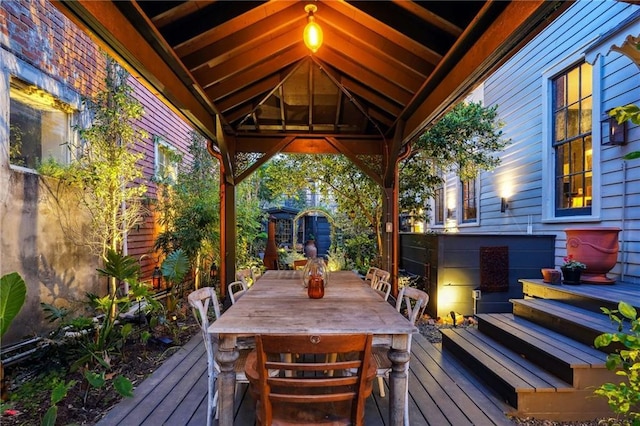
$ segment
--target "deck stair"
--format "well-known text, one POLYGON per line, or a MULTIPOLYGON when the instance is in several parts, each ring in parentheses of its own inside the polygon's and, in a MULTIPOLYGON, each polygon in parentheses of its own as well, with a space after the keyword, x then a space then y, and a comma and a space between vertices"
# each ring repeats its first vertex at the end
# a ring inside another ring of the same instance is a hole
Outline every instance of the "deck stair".
POLYGON ((605 332, 612 332, 617 329, 600 309, 601 305, 613 309, 621 299, 640 307, 639 286, 625 283, 605 286, 599 285, 552 285, 534 279, 522 280, 525 299, 512 299, 513 313, 477 314, 478 328, 463 328, 443 329, 443 351, 452 353, 511 406, 513 415, 558 421, 589 420, 612 415, 605 399, 593 395, 594 388, 605 382, 620 382, 619 377, 605 367, 607 353, 593 347, 594 337, 605 332))

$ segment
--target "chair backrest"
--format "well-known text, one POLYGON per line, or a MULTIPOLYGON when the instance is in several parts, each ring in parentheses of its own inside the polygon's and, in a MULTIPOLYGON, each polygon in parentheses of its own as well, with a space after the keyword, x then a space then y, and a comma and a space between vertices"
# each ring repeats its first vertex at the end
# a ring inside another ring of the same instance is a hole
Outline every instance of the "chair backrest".
POLYGON ((245 285, 247 289, 248 288, 254 283, 254 279, 252 270, 250 268, 246 268, 246 269, 237 270, 236 273, 236 280, 242 281, 245 285))
POLYGON ((306 265, 308 261, 307 259, 298 259, 293 261, 293 268, 296 270, 303 270, 306 265))
POLYGON ((376 285, 377 285, 378 281, 385 281, 389 282, 390 276, 390 272, 383 270, 377 267, 373 273, 373 276, 371 281, 371 285, 374 289, 376 285))
POLYGON ((390 294, 392 286, 391 285, 388 281, 382 280, 378 280, 378 282, 374 285, 373 289, 377 291, 383 298, 384 300, 388 300, 388 298, 390 294))
POLYGON ((188 302, 192 307, 194 316, 200 326, 207 353, 209 373, 211 375, 215 373, 212 371, 218 369, 214 359, 212 335, 207 331, 210 323, 211 312, 212 310, 215 317, 214 320, 220 317, 221 313, 216 293, 214 287, 203 287, 188 294, 188 302))
POLYGON ((369 283, 373 280, 375 273, 378 268, 374 267, 370 267, 367 272, 363 280, 369 283))
POLYGON ((230 299, 232 304, 235 304, 238 299, 247 291, 248 287, 244 281, 234 281, 228 285, 228 290, 230 299))
POLYGON ((405 304, 407 313, 407 317, 411 323, 415 325, 418 319, 422 316, 429 300, 429 296, 426 292, 410 287, 403 287, 399 293, 396 303, 396 308, 398 312, 402 312, 402 304, 405 304))
POLYGON ((257 335, 256 340, 256 353, 255 371, 250 371, 252 367, 248 364, 247 374, 253 386, 257 386, 258 399, 257 414, 261 424, 270 425, 273 417, 296 422, 314 424, 324 419, 325 414, 336 415, 343 414, 355 425, 363 425, 365 400, 371 393, 372 382, 376 374, 375 364, 371 357, 372 335, 257 335), (291 360, 281 354, 299 354, 300 358, 291 360), (279 371, 278 376, 270 377, 269 373, 275 370, 279 371), (320 418, 307 417, 312 413, 319 414, 320 418), (257 371, 257 384, 253 381, 257 371))

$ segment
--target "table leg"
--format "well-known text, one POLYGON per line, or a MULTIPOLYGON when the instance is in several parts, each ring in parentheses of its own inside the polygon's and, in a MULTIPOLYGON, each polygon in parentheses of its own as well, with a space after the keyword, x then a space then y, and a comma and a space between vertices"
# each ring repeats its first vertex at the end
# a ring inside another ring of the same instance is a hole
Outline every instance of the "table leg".
POLYGON ((239 357, 239 353, 235 346, 235 338, 229 338, 221 337, 218 350, 216 354, 216 359, 220 368, 220 372, 218 375, 218 403, 217 408, 219 415, 219 426, 232 426, 234 419, 234 413, 236 377, 234 366, 235 362, 239 357))
POLYGON ((410 357, 409 350, 395 349, 389 351, 388 356, 392 364, 390 375, 390 403, 389 417, 390 425, 395 426, 403 426, 405 423, 405 407, 407 402, 408 378, 407 368, 410 357))

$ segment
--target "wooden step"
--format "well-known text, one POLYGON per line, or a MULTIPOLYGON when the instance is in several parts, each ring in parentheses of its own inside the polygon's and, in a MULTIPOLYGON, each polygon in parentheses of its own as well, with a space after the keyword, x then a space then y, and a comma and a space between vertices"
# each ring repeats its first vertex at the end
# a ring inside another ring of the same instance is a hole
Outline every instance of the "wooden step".
POLYGON ((617 309, 619 301, 625 301, 640 310, 640 285, 626 282, 617 282, 612 285, 594 285, 590 284, 570 285, 556 285, 548 283, 544 283, 541 279, 521 279, 520 281, 523 285, 523 292, 525 296, 547 299, 557 300, 575 306, 601 314, 601 307, 606 307, 610 309, 617 309))
POLYGON ((528 360, 475 329, 442 329, 443 339, 443 351, 455 355, 468 369, 470 373, 476 375, 501 396, 514 409, 511 414, 521 417, 532 417, 557 421, 590 420, 599 417, 608 417, 611 413, 605 398, 594 398, 593 389, 577 389, 528 360))
POLYGON ((572 386, 529 361, 492 339, 482 335, 479 330, 471 328, 461 329, 442 329, 443 339, 443 348, 457 356, 461 360, 501 395, 511 406, 518 408, 518 394, 531 393, 553 393, 572 390, 572 386))
MULTIPOLYGON (((513 309, 513 314, 578 341, 589 346, 593 346, 594 338, 603 333, 617 332, 617 328, 606 315, 563 303, 555 300, 535 299, 512 299, 513 309)), ((605 352, 612 352, 618 347, 614 345, 599 349, 605 352)))
POLYGON ((509 314, 477 314, 478 329, 483 333, 518 353, 522 357, 532 362, 570 384, 575 388, 582 389, 615 380, 615 374, 606 368, 606 354, 594 348, 519 317, 509 314))

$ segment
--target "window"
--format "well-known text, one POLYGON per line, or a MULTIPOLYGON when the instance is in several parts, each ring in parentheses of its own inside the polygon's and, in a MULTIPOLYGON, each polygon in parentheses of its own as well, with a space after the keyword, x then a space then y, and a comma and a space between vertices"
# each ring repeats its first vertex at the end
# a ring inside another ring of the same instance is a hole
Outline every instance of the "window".
POLYGON ((292 244, 291 238, 293 233, 292 221, 289 219, 276 219, 276 229, 277 231, 275 236, 276 242, 279 247, 282 243, 288 245, 292 244))
POLYGON ((34 169, 44 160, 51 158, 61 163, 67 163, 69 159, 68 143, 70 142, 72 109, 69 105, 62 102, 50 94, 34 86, 12 77, 10 85, 10 109, 9 113, 10 137, 10 164, 23 167, 34 169))
POLYGON ((582 63, 557 76, 552 82, 552 103, 553 107, 552 144, 555 154, 555 216, 590 215, 593 195, 593 178, 592 107, 593 103, 592 94, 592 66, 587 63, 582 63))
POLYGON ((445 206, 445 197, 444 182, 441 182, 438 187, 435 188, 434 193, 433 213, 434 221, 434 225, 444 225, 445 216, 444 212, 445 206))
POLYGON ((177 181, 178 167, 178 155, 173 147, 156 135, 154 138, 155 152, 155 176, 158 181, 166 183, 172 183, 177 181))
POLYGON ((462 223, 477 222, 477 202, 476 179, 470 179, 465 181, 461 181, 462 211, 462 223))

